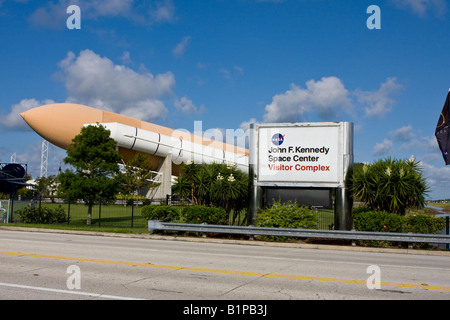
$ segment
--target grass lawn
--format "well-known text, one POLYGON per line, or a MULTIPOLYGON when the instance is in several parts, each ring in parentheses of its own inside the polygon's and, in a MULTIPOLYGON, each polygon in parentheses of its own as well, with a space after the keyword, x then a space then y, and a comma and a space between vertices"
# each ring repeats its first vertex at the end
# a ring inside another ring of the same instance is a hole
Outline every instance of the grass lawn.
MULTIPOLYGON (((96 226, 99 227, 127 228, 147 228, 147 222, 140 214, 141 206, 128 206, 112 204, 104 205, 94 205, 92 209, 92 215, 91 226, 86 226, 88 207, 83 204, 73 203, 69 204, 65 203, 61 204, 53 203, 41 203, 41 208, 46 207, 50 209, 55 209, 61 206, 64 210, 66 215, 69 219, 68 223, 66 222, 62 225, 79 226, 85 226, 89 228, 96 226)), ((15 215, 13 221, 18 220, 17 210, 29 204, 29 202, 14 202, 14 209, 15 215)), ((40 204, 36 204, 37 207, 40 204)))

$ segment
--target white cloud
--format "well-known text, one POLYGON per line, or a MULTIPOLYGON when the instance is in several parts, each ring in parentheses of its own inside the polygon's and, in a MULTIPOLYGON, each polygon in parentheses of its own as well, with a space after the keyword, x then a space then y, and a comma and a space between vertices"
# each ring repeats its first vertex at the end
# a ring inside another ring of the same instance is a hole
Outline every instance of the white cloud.
POLYGON ((172 0, 163 0, 165 1, 160 1, 156 4, 156 8, 151 9, 150 12, 150 16, 153 22, 159 22, 157 23, 168 22, 174 22, 176 18, 175 15, 175 8, 174 4, 172 0))
POLYGON ((239 127, 241 129, 244 131, 249 130, 250 126, 250 124, 254 123, 258 123, 258 121, 254 118, 252 118, 247 121, 242 122, 239 127))
POLYGON ((175 22, 175 7, 172 0, 159 1, 153 6, 153 2, 147 1, 139 2, 132 0, 60 0, 55 2, 48 2, 34 11, 29 18, 29 21, 33 26, 52 29, 62 29, 66 27, 66 21, 69 16, 66 11, 67 7, 71 5, 76 5, 80 7, 81 11, 81 19, 96 19, 102 17, 109 18, 120 17, 128 19, 134 23, 150 25, 156 23, 175 22))
POLYGON ((264 122, 276 122, 287 121, 294 122, 302 118, 308 113, 316 113, 322 118, 329 118, 343 111, 347 113, 351 111, 352 107, 349 97, 349 93, 340 79, 335 77, 325 77, 318 81, 311 80, 306 83, 306 90, 294 84, 291 85, 291 89, 281 94, 274 96, 271 104, 267 105, 265 109, 264 122))
POLYGON ((125 51, 121 57, 120 59, 123 64, 126 65, 130 65, 132 62, 131 57, 129 51, 125 51))
POLYGON ((101 16, 107 16, 111 17, 118 16, 128 16, 133 6, 133 0, 92 0, 87 2, 83 2, 81 5, 83 9, 88 10, 94 17, 101 16))
POLYGON ((373 155, 376 156, 381 156, 387 154, 391 150, 393 146, 393 142, 392 141, 388 139, 384 139, 384 141, 376 144, 373 150, 373 155))
POLYGON ((174 56, 179 57, 181 57, 185 52, 190 42, 191 38, 190 36, 185 36, 181 41, 181 42, 176 45, 172 52, 174 56))
POLYGON ((415 136, 415 134, 412 125, 407 125, 409 126, 405 126, 394 131, 389 134, 392 139, 398 141, 407 142, 412 140, 415 136))
POLYGON ((198 108, 199 107, 195 106, 193 102, 185 96, 180 99, 176 99, 174 103, 175 108, 185 114, 190 114, 194 113, 203 112, 205 111, 205 107, 202 105, 198 108))
POLYGON ((79 5, 77 1, 70 3, 66 0, 61 0, 57 3, 49 2, 46 7, 41 7, 37 9, 33 12, 29 18, 29 22, 36 27, 40 27, 48 29, 59 29, 66 28, 66 24, 65 21, 68 16, 66 12, 67 7, 72 4, 79 5))
MULTIPOLYGON (((322 119, 326 120, 335 118, 345 113, 356 119, 358 115, 355 109, 355 101, 363 106, 366 117, 376 117, 381 118, 392 110, 395 100, 391 97, 404 87, 398 83, 397 78, 388 78, 380 87, 377 91, 365 91, 358 89, 351 91, 346 89, 341 78, 333 77, 323 77, 320 81, 311 80, 306 83, 306 88, 302 88, 293 83, 290 89, 273 97, 271 104, 266 105, 264 119, 265 122, 279 122, 286 121, 293 122, 306 120, 307 116, 312 114, 316 114, 322 119)), ((221 70, 226 75, 230 75, 225 70, 221 70)))
POLYGON ((18 104, 14 104, 11 108, 11 112, 6 115, 2 115, 0 118, 0 125, 6 128, 11 129, 18 129, 20 130, 25 129, 29 129, 29 127, 23 119, 21 118, 20 113, 22 113, 29 110, 43 105, 55 103, 53 100, 47 100, 39 101, 33 98, 31 99, 25 99, 21 100, 18 104))
POLYGON ((390 97, 395 93, 401 89, 402 87, 398 82, 396 78, 389 78, 383 83, 378 91, 369 91, 355 90, 354 94, 359 102, 368 105, 365 109, 365 113, 367 117, 376 117, 380 118, 384 117, 387 113, 391 111, 395 101, 390 97))
POLYGON ((432 136, 423 136, 419 141, 418 147, 422 149, 424 153, 434 153, 440 157, 438 158, 442 158, 441 153, 436 137, 434 135, 432 136))
POLYGON ((397 151, 409 152, 420 156, 424 159, 431 160, 439 158, 440 152, 435 136, 425 136, 419 131, 415 130, 411 124, 389 132, 386 139, 382 142, 377 144, 374 148, 374 154, 380 155, 384 154, 393 149, 397 151))
POLYGON ((244 70, 242 67, 238 66, 234 66, 232 70, 230 71, 229 69, 225 68, 223 68, 219 69, 219 71, 225 79, 230 81, 232 82, 235 77, 241 76, 244 74, 244 70))
POLYGON ((448 182, 450 179, 450 167, 446 167, 442 161, 442 166, 434 166, 428 163, 422 161, 420 164, 422 168, 422 173, 426 180, 427 184, 429 184, 430 190, 430 198, 437 200, 440 199, 444 199, 448 198, 448 182))
POLYGON ((425 15, 427 11, 432 10, 438 15, 443 15, 446 11, 447 5, 445 0, 391 0, 396 6, 402 9, 412 10, 416 14, 420 16, 425 15))
POLYGON ((126 109, 119 111, 121 114, 129 116, 135 118, 145 120, 150 120, 158 118, 162 118, 165 119, 168 113, 168 111, 164 104, 160 101, 155 99, 148 99, 146 100, 139 101, 133 106, 127 107, 126 109))
POLYGON ((116 65, 108 58, 102 57, 90 50, 83 50, 78 57, 70 51, 66 58, 59 63, 61 77, 65 84, 69 96, 68 101, 105 109, 135 117, 137 112, 143 120, 153 120, 159 117, 165 117, 167 110, 160 99, 172 95, 172 89, 175 85, 175 77, 171 72, 155 75, 148 72, 140 73, 121 65, 116 65))

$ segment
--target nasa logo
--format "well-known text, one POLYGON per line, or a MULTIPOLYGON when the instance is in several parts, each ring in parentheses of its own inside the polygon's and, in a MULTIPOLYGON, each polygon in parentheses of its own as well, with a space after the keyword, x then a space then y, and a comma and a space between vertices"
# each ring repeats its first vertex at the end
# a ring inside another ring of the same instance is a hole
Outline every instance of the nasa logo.
POLYGON ((272 138, 272 142, 275 146, 279 146, 283 144, 285 136, 286 135, 284 135, 277 133, 278 134, 274 134, 272 138))

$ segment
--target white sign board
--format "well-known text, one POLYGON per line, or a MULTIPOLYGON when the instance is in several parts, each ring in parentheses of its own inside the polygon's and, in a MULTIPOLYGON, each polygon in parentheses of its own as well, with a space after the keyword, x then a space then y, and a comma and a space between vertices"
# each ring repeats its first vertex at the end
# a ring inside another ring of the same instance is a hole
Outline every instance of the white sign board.
POLYGON ((257 138, 258 142, 257 153, 257 181, 262 183, 287 184, 299 184, 315 186, 333 187, 342 186, 344 178, 344 141, 342 123, 300 123, 296 124, 257 124, 257 138))

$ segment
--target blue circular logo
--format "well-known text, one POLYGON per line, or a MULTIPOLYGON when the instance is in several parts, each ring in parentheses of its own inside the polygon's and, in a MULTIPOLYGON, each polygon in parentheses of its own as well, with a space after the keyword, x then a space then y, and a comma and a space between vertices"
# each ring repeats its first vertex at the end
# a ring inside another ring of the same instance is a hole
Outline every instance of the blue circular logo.
POLYGON ((279 146, 283 144, 285 136, 286 135, 283 135, 279 133, 275 134, 274 134, 272 138, 272 142, 275 146, 279 146))

